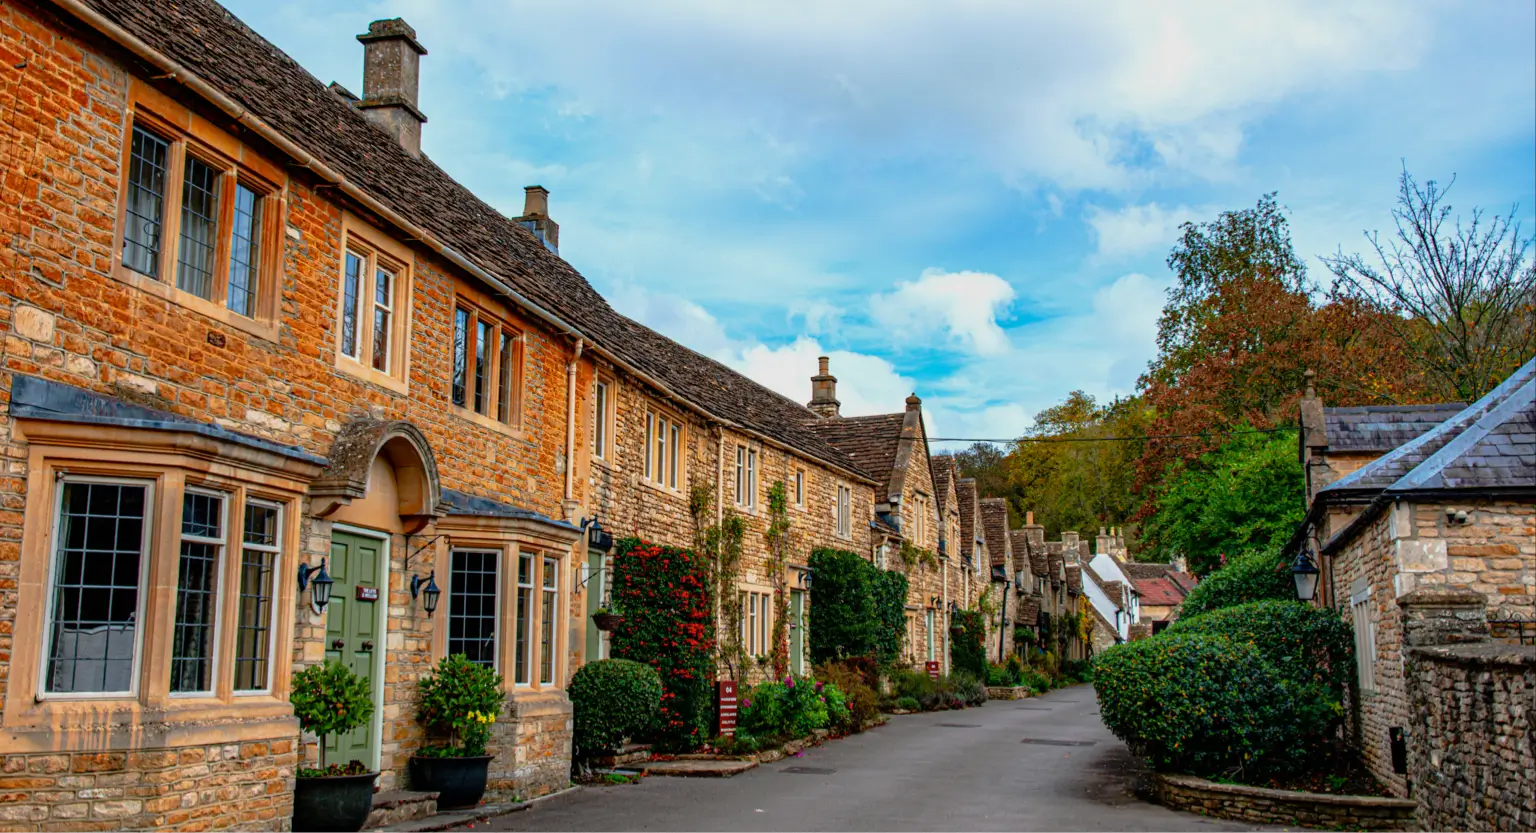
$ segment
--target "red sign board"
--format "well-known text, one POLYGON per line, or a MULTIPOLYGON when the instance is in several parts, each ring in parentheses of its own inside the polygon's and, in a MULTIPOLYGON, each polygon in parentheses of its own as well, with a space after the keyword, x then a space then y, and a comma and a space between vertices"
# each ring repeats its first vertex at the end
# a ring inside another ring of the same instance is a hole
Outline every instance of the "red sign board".
POLYGON ((926 669, 930 678, 937 681, 941 675, 941 663, 938 661, 926 661, 926 669))
POLYGON ((732 680, 717 681, 717 698, 718 734, 722 736, 733 736, 736 728, 738 715, 738 702, 736 682, 732 680))
POLYGON ((355 598, 359 601, 377 601, 379 597, 379 588, 375 587, 361 586, 355 587, 355 598))

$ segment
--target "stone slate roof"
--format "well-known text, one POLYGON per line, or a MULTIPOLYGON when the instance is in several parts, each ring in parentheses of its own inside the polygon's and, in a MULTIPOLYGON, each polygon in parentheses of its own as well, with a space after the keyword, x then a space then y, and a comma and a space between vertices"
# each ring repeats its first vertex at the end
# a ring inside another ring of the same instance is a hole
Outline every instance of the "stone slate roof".
POLYGON ((1175 606, 1181 604, 1186 594, 1182 589, 1169 578, 1165 577, 1143 579, 1133 578, 1134 586, 1141 597, 1143 605, 1164 606, 1175 606))
POLYGON ((1048 573, 1049 577, 1053 582, 1060 581, 1065 566, 1064 549, 1064 544, 1058 540, 1054 542, 1045 542, 1048 573))
POLYGON ((1069 591, 1077 593, 1081 593, 1083 588, 1082 583, 1082 565, 1070 565, 1066 567, 1067 577, 1067 583, 1069 591))
POLYGON ((961 552, 968 557, 974 552, 975 541, 983 534, 976 523, 979 519, 978 492, 975 480, 971 478, 961 478, 957 483, 957 497, 960 513, 960 534, 962 546, 961 552))
POLYGON ((1126 575, 1134 581, 1145 579, 1164 578, 1169 571, 1169 565, 1165 563, 1137 562, 1132 561, 1121 561, 1118 566, 1126 575))
POLYGON ((580 528, 563 520, 555 520, 533 511, 491 499, 472 495, 452 489, 442 489, 440 507, 450 515, 520 518, 572 529, 580 528))
POLYGON ((1037 558, 1033 551, 1034 549, 1029 543, 1027 530, 1019 529, 1009 532, 1011 549, 1017 569, 1027 569, 1034 575, 1045 577, 1043 558, 1043 552, 1039 560, 1043 563, 1037 568, 1036 564, 1037 558))
POLYGON ((1015 615, 1015 621, 1016 625, 1033 628, 1036 624, 1041 607, 1041 598, 1030 593, 1019 598, 1018 610, 1015 615))
POLYGON ((1437 426, 1326 487, 1323 491, 1370 489, 1391 492, 1449 489, 1536 488, 1536 359, 1531 360, 1479 401, 1448 417, 1437 426))
POLYGON ((1185 595, 1192 591, 1199 581, 1191 574, 1187 572, 1169 570, 1168 575, 1169 579, 1175 584, 1182 589, 1185 595))
POLYGON ((1007 565, 1010 552, 1008 524, 1008 513, 1006 500, 1002 498, 985 498, 980 501, 984 532, 990 559, 992 566, 1007 565))
POLYGON ((948 488, 958 477, 955 461, 952 456, 946 454, 931 457, 931 461, 935 495, 935 504, 941 523, 947 508, 945 501, 948 488))
POLYGON ((1105 595, 1116 609, 1122 609, 1123 600, 1120 589, 1122 585, 1118 582, 1107 582, 1095 571, 1088 565, 1084 564, 1081 568, 1083 575, 1092 581, 1105 595))
MULTIPOLYGON (((1046 543, 1032 540, 1027 549, 1031 570, 1037 576, 1049 578, 1050 574, 1046 543)), ((1027 536, 1032 527, 1027 527, 1023 531, 1027 536)))
POLYGON ((805 423, 810 430, 857 465, 882 485, 889 484, 895 463, 905 417, 904 411, 899 413, 856 417, 818 418, 814 417, 805 423))
POLYGON ((392 210, 442 240, 456 252, 576 328, 584 338, 660 382, 683 399, 715 417, 755 431, 821 461, 873 480, 871 475, 805 425, 815 415, 804 407, 614 311, 578 272, 552 252, 528 230, 474 195, 425 156, 415 157, 297 63, 212 0, 82 0, 94 11, 192 72, 392 210))
POLYGON ((1413 440, 1463 409, 1464 403, 1399 406, 1368 406, 1323 408, 1329 452, 1387 452, 1413 440))

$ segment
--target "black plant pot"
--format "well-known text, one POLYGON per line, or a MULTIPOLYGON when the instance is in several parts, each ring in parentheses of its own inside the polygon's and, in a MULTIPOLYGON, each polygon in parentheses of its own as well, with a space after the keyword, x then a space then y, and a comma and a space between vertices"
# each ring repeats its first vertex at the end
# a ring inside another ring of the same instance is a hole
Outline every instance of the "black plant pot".
POLYGON ((601 614, 593 614, 591 618, 598 630, 605 632, 612 632, 623 622, 622 617, 616 614, 608 613, 601 614))
POLYGON ((358 775, 295 779, 294 808, 292 828, 296 833, 313 831, 358 831, 362 829, 371 811, 374 785, 378 772, 358 775))
POLYGON ((413 789, 438 793, 437 807, 440 811, 472 808, 479 803, 486 790, 489 764, 494 756, 462 757, 425 757, 413 756, 410 761, 413 789))

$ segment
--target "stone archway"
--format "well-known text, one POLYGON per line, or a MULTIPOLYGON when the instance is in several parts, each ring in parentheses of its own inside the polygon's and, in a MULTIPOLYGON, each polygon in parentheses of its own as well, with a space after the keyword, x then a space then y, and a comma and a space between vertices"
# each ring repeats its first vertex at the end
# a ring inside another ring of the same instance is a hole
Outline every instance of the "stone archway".
POLYGON ((440 479, 430 444, 420 429, 410 422, 357 418, 345 424, 332 446, 327 467, 309 489, 313 514, 319 517, 328 517, 344 506, 367 496, 371 471, 377 459, 388 463, 395 476, 398 516, 407 535, 418 531, 442 515, 440 479))

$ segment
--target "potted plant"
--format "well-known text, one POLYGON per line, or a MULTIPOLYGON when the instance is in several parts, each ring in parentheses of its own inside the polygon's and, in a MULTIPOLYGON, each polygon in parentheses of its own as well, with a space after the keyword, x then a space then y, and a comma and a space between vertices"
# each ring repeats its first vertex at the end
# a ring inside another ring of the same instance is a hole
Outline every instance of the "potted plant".
POLYGON ((419 680, 418 720, 441 742, 423 747, 410 760, 413 786, 417 789, 438 793, 438 810, 455 810, 473 807, 479 803, 486 789, 489 764, 493 757, 486 752, 492 728, 505 702, 502 677, 491 668, 474 663, 460 653, 441 659, 434 671, 419 680))
POLYGON ((368 683, 337 660, 329 660, 323 664, 309 667, 294 675, 290 701, 302 730, 319 736, 319 769, 299 767, 296 777, 292 829, 296 831, 357 831, 362 829, 372 808, 372 799, 377 772, 371 771, 361 761, 353 760, 346 765, 326 761, 326 740, 329 735, 348 732, 367 723, 374 710, 368 683))
POLYGON ((611 632, 616 629, 622 621, 621 617, 610 610, 606 607, 599 607, 591 616, 595 625, 600 631, 607 632, 611 632))

